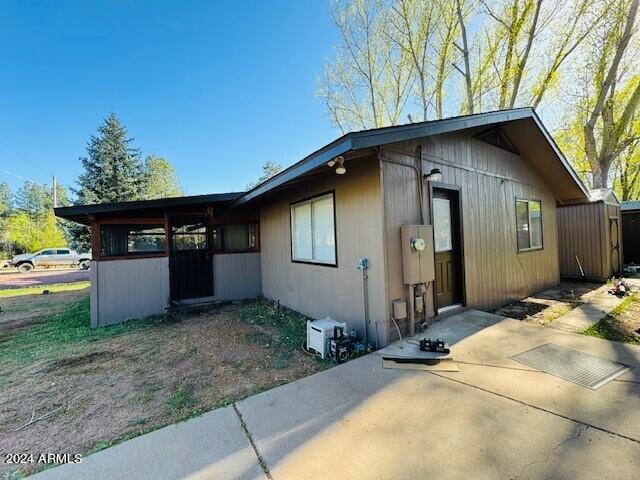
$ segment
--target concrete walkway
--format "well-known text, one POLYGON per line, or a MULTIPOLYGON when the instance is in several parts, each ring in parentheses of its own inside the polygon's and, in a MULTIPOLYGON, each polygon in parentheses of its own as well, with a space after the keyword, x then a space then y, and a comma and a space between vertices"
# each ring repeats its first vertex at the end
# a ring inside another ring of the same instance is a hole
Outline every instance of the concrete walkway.
POLYGON ((584 304, 579 306, 550 323, 549 327, 565 331, 580 333, 601 320, 624 300, 608 293, 605 293, 594 297, 584 304))
POLYGON ((640 470, 640 348, 555 330, 532 327, 511 319, 490 318, 481 329, 468 328, 477 312, 471 311, 450 317, 432 327, 457 335, 452 354, 460 366, 460 372, 448 373, 381 369, 381 355, 373 354, 238 402, 234 407, 220 409, 89 456, 80 464, 53 468, 34 477, 40 479, 84 478, 191 479, 266 478, 279 479, 453 479, 539 478, 636 479, 640 470), (507 357, 550 341, 634 366, 634 370, 594 391, 523 366, 507 357))
MULTIPOLYGON (((565 331, 581 333, 604 318, 609 313, 622 303, 623 299, 615 296, 608 293, 606 288, 603 288, 601 293, 592 297, 584 304, 563 315, 552 322, 549 327, 565 331)), ((632 291, 637 291, 640 286, 640 280, 636 279, 626 279, 632 285, 632 291)))

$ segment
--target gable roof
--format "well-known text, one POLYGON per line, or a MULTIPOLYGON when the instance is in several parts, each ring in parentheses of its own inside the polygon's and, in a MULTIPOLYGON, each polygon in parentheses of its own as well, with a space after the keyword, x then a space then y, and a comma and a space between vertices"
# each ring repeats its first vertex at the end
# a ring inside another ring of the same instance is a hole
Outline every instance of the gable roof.
MULTIPOLYGON (((534 151, 546 148, 555 158, 561 167, 545 178, 555 190, 564 192, 560 200, 587 199, 589 193, 539 118, 533 108, 527 107, 517 109, 503 110, 389 127, 372 129, 348 133, 319 149, 283 171, 240 196, 233 204, 237 206, 256 199, 273 190, 325 164, 336 157, 352 151, 431 136, 493 125, 511 125, 512 129, 506 133, 519 151, 527 150, 534 151), (535 127, 539 139, 529 135, 531 126, 535 127), (514 141, 514 136, 523 136, 520 142, 514 141)), ((550 162, 541 162, 541 170, 550 168, 550 162)))
POLYGON ((617 197, 611 188, 600 188, 598 189, 593 189, 589 191, 590 202, 594 202, 601 201, 611 205, 620 206, 620 203, 617 197))
POLYGON ((635 200, 633 201, 623 201, 621 204, 621 211, 627 211, 640 210, 640 200, 635 200))

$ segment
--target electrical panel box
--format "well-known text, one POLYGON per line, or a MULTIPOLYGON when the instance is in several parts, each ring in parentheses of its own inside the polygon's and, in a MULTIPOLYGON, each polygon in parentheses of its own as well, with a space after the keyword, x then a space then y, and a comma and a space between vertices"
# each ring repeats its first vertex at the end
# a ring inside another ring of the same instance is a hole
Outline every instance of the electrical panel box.
POLYGON ((402 320, 407 318, 407 306, 406 301, 402 300, 395 300, 392 305, 393 307, 393 317, 397 320, 402 320))
POLYGON ((410 285, 420 284, 430 282, 435 279, 433 234, 433 227, 430 225, 401 225, 401 236, 403 279, 405 284, 410 285))

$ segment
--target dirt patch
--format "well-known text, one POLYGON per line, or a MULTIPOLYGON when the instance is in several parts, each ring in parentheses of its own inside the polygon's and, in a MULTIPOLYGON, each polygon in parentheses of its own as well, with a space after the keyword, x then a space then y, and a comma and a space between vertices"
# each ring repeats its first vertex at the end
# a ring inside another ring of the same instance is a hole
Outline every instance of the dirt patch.
POLYGON ((43 369, 46 372, 52 372, 63 368, 68 369, 90 365, 94 365, 97 363, 107 361, 119 353, 118 352, 108 351, 98 351, 82 355, 50 361, 43 369))
MULTIPOLYGON (((4 363, 0 367, 0 452, 27 452, 31 453, 62 452, 84 453, 107 446, 116 440, 134 436, 249 395, 309 375, 326 367, 320 362, 298 350, 284 360, 273 348, 278 332, 270 327, 252 325, 240 319, 241 306, 233 305, 202 313, 192 314, 182 319, 91 341, 63 344, 60 349, 28 363, 4 363), (17 432, 16 428, 29 420, 34 413, 38 416, 60 408, 54 415, 17 432)), ((35 469, 27 465, 20 473, 32 473, 35 469)), ((0 464, 0 476, 9 468, 0 464)))
POLYGON ((61 283, 67 283, 83 281, 88 281, 90 278, 90 272, 86 270, 70 269, 38 269, 28 273, 20 273, 16 271, 0 271, 0 289, 9 289, 40 285, 47 285, 61 283))
POLYGON ((522 300, 495 309, 493 313, 539 325, 546 325, 596 296, 607 292, 607 285, 592 283, 563 282, 557 287, 545 290, 522 300))

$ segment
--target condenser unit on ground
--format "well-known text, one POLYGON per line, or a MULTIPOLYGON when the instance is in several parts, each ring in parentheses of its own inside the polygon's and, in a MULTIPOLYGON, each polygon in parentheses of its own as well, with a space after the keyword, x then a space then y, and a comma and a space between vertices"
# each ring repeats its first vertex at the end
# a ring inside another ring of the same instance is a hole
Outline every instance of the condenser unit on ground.
POLYGON ((337 321, 328 317, 327 318, 310 321, 307 321, 307 349, 320 355, 323 359, 329 357, 329 339, 334 335, 334 327, 341 327, 346 332, 346 323, 337 321))

